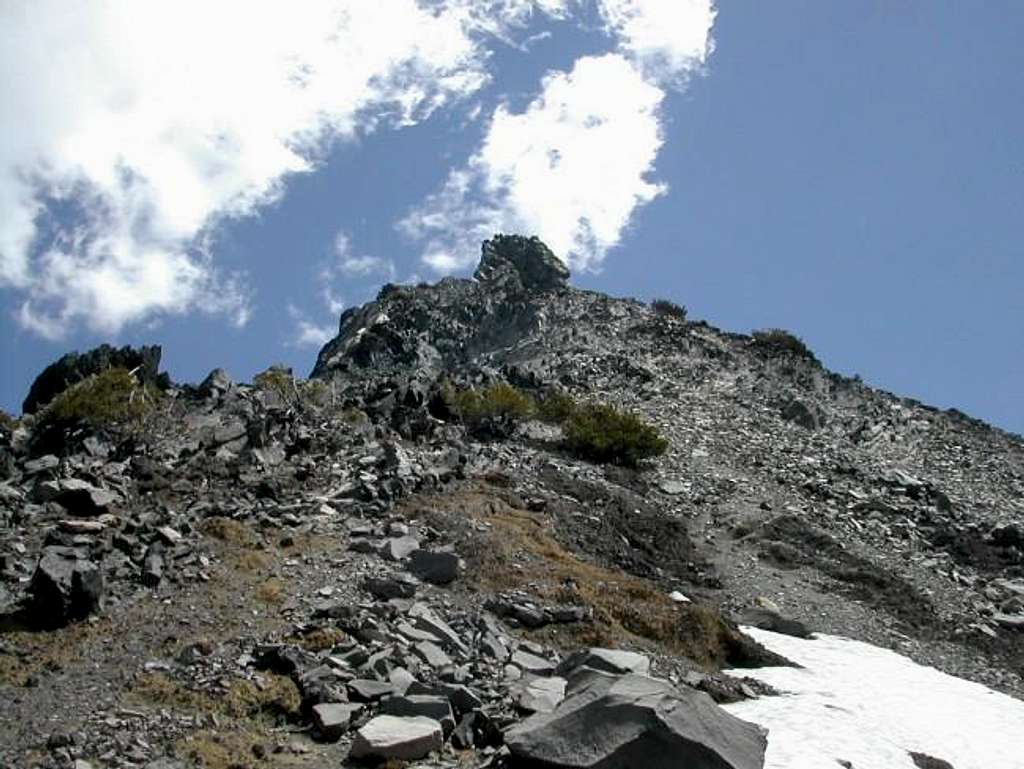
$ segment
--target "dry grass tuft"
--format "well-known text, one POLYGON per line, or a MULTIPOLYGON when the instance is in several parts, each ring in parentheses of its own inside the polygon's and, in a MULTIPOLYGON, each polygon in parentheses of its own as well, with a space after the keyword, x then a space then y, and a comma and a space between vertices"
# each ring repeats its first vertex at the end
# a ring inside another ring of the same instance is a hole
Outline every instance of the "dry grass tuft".
POLYGON ((232 681, 225 692, 217 695, 188 688, 163 673, 144 673, 137 678, 130 691, 131 698, 136 702, 195 713, 250 720, 265 717, 283 717, 291 719, 298 717, 301 701, 298 689, 290 678, 267 673, 253 681, 238 679, 232 681))
POLYGON ((271 578, 260 584, 255 591, 255 597, 264 604, 273 605, 278 605, 284 602, 285 596, 285 586, 283 582, 276 578, 271 578))
POLYGON ((203 522, 201 529, 205 534, 228 544, 249 548, 254 548, 260 545, 260 538, 252 528, 238 521, 223 517, 212 517, 203 522))
MULTIPOLYGON (((256 757, 257 746, 264 746, 265 741, 262 735, 251 731, 242 730, 226 732, 203 731, 178 741, 175 746, 175 752, 177 756, 205 769, 246 769, 271 765, 264 760, 256 757)), ((263 750, 264 755, 269 751, 263 750)))
POLYGON ((540 639, 567 649, 588 645, 617 647, 654 645, 664 652, 683 655, 709 670, 720 668, 735 654, 738 634, 730 628, 713 608, 689 604, 677 605, 653 582, 591 563, 564 548, 554 537, 549 520, 512 506, 483 485, 480 490, 410 500, 411 508, 427 514, 438 525, 470 520, 488 525, 484 528, 462 526, 464 540, 460 548, 467 561, 466 579, 485 592, 521 589, 536 593, 540 599, 560 603, 572 603, 593 607, 594 621, 547 627, 533 633, 540 639))
POLYGON ((297 645, 311 652, 318 652, 328 650, 340 645, 348 639, 348 635, 340 628, 317 628, 308 633, 293 635, 286 639, 290 643, 297 645))

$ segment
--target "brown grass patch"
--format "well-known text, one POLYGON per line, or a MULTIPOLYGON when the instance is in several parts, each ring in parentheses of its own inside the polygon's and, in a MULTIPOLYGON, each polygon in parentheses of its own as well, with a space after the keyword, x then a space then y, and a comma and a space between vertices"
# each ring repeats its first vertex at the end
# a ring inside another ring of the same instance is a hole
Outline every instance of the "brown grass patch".
POLYGON ((202 524, 201 529, 205 534, 228 544, 249 548, 259 547, 261 541, 256 532, 249 526, 233 519, 222 517, 213 517, 208 519, 202 524))
POLYGON ((135 702, 194 713, 209 714, 239 719, 256 719, 264 716, 298 718, 301 698, 297 688, 289 677, 267 674, 253 681, 238 679, 231 682, 226 692, 216 694, 189 689, 163 673, 144 673, 137 678, 130 691, 130 696, 135 702))
POLYGON ((487 592, 524 589, 547 601, 592 606, 594 614, 593 622, 548 626, 532 634, 541 640, 567 649, 587 645, 615 647, 624 645, 655 646, 665 652, 682 655, 709 669, 718 669, 726 663, 739 664, 740 634, 730 628, 713 608, 691 604, 675 605, 662 588, 650 581, 591 563, 564 548, 552 534, 550 521, 537 514, 515 508, 486 486, 454 494, 409 499, 406 510, 428 517, 431 524, 442 527, 462 538, 459 549, 467 561, 466 581, 487 592), (468 519, 489 525, 483 530, 464 525, 468 519))
MULTIPOLYGON (((225 732, 203 731, 178 741, 175 746, 175 755, 205 769, 241 769, 252 767, 269 766, 266 760, 257 758, 255 751, 257 745, 266 747, 264 737, 259 733, 243 730, 225 732)), ((275 756, 275 765, 279 765, 279 757, 275 756)), ((266 749, 265 754, 271 752, 266 749)))
POLYGON ((294 635, 286 639, 290 643, 295 644, 311 652, 319 652, 334 648, 348 639, 348 635, 340 628, 317 628, 307 633, 294 635))
POLYGON ((270 605, 279 605, 284 601, 285 595, 285 584, 280 580, 275 578, 271 578, 260 584, 255 591, 255 597, 263 603, 270 605))
POLYGON ((23 687, 30 677, 48 671, 56 671, 82 661, 82 647, 98 637, 107 638, 111 632, 110 619, 103 618, 96 622, 77 622, 61 628, 43 632, 19 629, 2 632, 7 645, 18 650, 17 654, 0 653, 0 684, 23 687))

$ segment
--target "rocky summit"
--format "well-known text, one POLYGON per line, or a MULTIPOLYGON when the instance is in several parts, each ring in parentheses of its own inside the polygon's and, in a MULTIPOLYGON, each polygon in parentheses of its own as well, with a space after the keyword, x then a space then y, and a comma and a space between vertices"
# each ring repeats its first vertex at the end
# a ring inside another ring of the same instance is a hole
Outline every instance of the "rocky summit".
MULTIPOLYGON (((772 735, 720 706, 779 694, 742 670, 792 664, 743 633, 750 626, 809 639, 824 632, 866 641, 1021 699, 1024 688, 1024 441, 955 411, 941 411, 827 371, 798 338, 779 330, 734 335, 688 319, 680 305, 615 298, 574 288, 561 261, 538 239, 499 235, 485 244, 475 278, 382 288, 376 300, 345 312, 307 380, 277 365, 244 384, 217 369, 199 385, 175 383, 159 372, 160 348, 109 348, 66 356, 42 373, 26 399, 24 416, 0 424, 0 766, 159 769, 373 765, 451 767, 762 767, 772 735)), ((907 760, 947 766, 941 755, 916 751, 907 760)), ((834 765, 850 765, 838 747, 834 765)))

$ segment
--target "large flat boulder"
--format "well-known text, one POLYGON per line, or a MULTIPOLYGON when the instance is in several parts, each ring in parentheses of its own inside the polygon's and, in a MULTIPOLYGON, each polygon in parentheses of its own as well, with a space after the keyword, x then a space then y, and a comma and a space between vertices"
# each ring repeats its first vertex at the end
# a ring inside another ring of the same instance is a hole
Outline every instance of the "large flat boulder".
POLYGON ((717 706, 707 694, 693 690, 678 690, 665 681, 638 674, 616 676, 594 672, 551 713, 535 714, 504 733, 514 767, 594 769, 680 769, 762 769, 767 741, 765 733, 757 726, 738 719, 717 706))
POLYGON ((435 719, 423 716, 407 717, 388 715, 381 715, 374 718, 357 731, 350 752, 351 758, 415 760, 421 759, 433 751, 441 749, 443 742, 443 732, 441 724, 435 719))

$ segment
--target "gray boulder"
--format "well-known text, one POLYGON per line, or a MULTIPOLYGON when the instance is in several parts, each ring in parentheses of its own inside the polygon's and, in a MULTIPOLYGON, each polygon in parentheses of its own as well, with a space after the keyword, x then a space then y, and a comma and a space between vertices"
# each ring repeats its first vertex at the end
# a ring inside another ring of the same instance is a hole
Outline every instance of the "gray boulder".
POLYGON ((350 752, 351 758, 415 760, 421 759, 433 751, 441 749, 443 742, 443 732, 441 724, 434 719, 422 716, 406 717, 387 715, 381 715, 374 718, 357 731, 350 752))
POLYGON ((511 752, 513 766, 621 769, 642 766, 647 769, 762 769, 767 741, 765 734, 759 727, 736 718, 717 706, 707 694, 691 690, 679 691, 664 681, 637 674, 615 676, 593 673, 585 685, 576 690, 550 714, 536 714, 505 732, 505 742, 511 752))
POLYGON ((417 549, 410 554, 409 571, 418 578, 432 584, 447 584, 457 579, 459 568, 459 558, 455 553, 443 551, 430 551, 422 549, 417 549))
POLYGON ((73 548, 53 546, 45 548, 31 580, 29 588, 32 619, 41 626, 54 627, 63 625, 71 620, 84 618, 100 606, 104 590, 103 576, 96 564, 83 557, 79 551, 73 548))
POLYGON ((784 616, 778 612, 765 607, 753 607, 744 611, 737 619, 738 624, 750 626, 778 633, 806 639, 811 638, 811 632, 804 623, 784 616))
POLYGON ((380 712, 387 715, 400 716, 426 716, 439 722, 446 734, 451 732, 455 726, 455 720, 451 705, 447 697, 436 695, 423 695, 396 696, 387 698, 381 702, 380 712))

